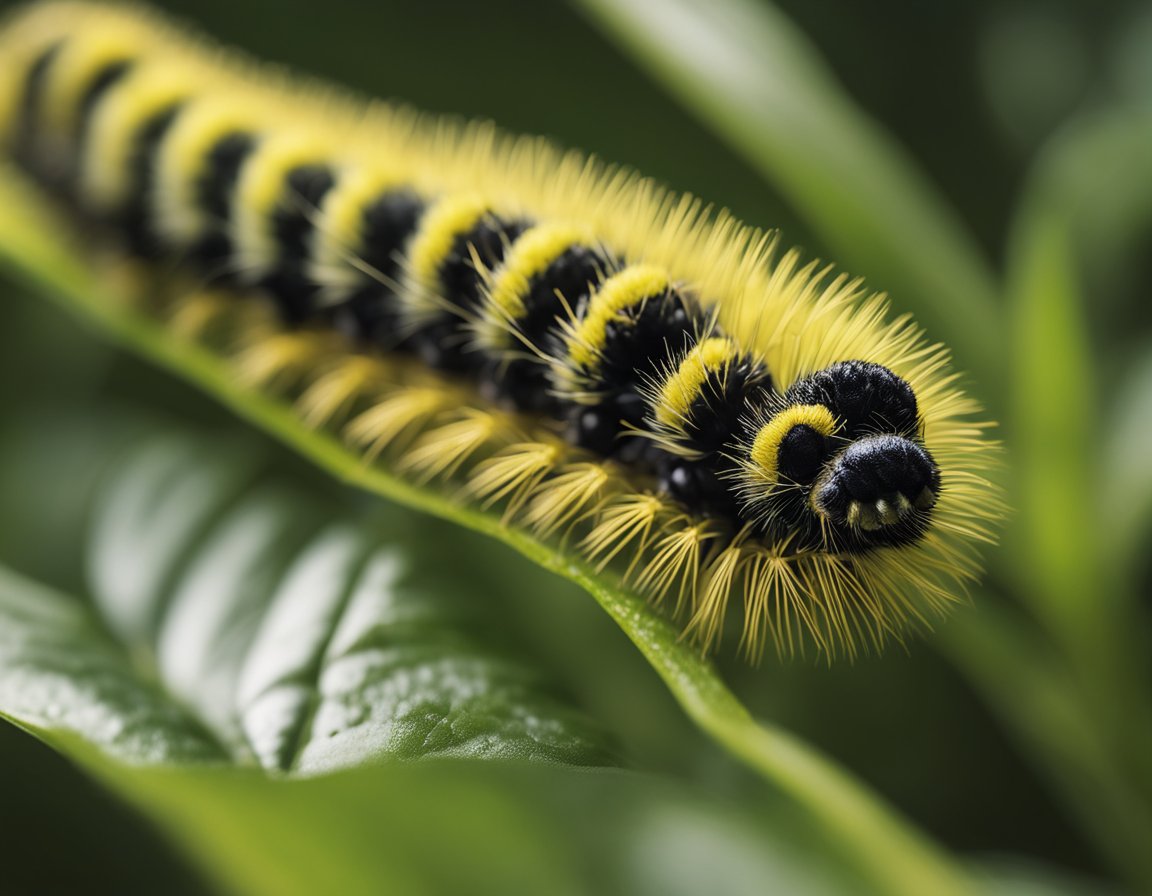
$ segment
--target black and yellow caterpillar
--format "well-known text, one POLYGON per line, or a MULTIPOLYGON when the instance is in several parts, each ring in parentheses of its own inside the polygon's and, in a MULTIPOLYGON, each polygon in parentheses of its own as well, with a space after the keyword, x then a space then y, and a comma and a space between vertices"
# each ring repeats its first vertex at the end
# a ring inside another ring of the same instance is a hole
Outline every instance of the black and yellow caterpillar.
POLYGON ((466 499, 504 506, 509 523, 569 537, 573 549, 601 564, 618 563, 636 584, 660 597, 673 593, 702 642, 715 640, 732 595, 743 596, 746 649, 757 654, 768 635, 783 647, 803 627, 829 648, 861 628, 878 641, 952 597, 959 581, 975 573, 970 543, 985 537, 998 503, 983 474, 989 452, 973 402, 956 389, 943 348, 928 345, 906 319, 886 323, 883 299, 864 295, 859 283, 776 251, 774 240, 638 179, 538 141, 505 138, 486 126, 455 127, 388 106, 365 106, 315 86, 292 83, 232 55, 194 43, 139 10, 50 2, 17 14, 0 34, 0 130, 9 157, 72 212, 77 222, 170 285, 172 325, 259 308, 274 309, 276 321, 216 342, 263 385, 290 374, 310 422, 333 427, 344 414, 346 436, 416 482, 461 485, 466 499), (172 291, 173 271, 187 284, 172 291))

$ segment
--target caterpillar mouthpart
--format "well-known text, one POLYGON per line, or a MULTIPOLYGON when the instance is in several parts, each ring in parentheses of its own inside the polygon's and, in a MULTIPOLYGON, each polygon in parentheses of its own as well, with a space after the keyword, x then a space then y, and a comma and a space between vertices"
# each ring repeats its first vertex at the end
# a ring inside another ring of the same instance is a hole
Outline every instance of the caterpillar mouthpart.
POLYGON ((649 598, 685 622, 685 635, 708 651, 735 624, 741 652, 756 660, 769 643, 785 655, 811 643, 827 655, 881 645, 929 623, 980 573, 977 551, 1003 512, 987 473, 996 454, 978 405, 959 388, 946 351, 851 278, 778 247, 778 239, 637 177, 538 140, 504 136, 489 126, 438 122, 291 81, 186 36, 145 10, 47 1, 17 12, 0 29, 0 152, 57 203, 97 265, 110 256, 135 303, 113 311, 146 318, 173 344, 194 346, 226 370, 229 383, 295 407, 300 426, 324 431, 413 494, 472 509, 649 598))
POLYGON ((817 479, 811 493, 812 506, 816 513, 833 524, 851 529, 861 537, 883 543, 908 541, 927 529, 940 487, 940 473, 927 450, 910 439, 891 435, 877 435, 857 439, 832 459, 817 479))

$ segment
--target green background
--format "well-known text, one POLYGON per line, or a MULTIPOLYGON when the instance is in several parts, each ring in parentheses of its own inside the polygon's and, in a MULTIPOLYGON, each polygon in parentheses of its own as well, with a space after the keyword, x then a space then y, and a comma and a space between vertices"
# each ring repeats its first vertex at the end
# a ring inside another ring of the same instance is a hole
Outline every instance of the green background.
MULTIPOLYGON (((273 6, 224 2, 164 3, 172 12, 225 42, 373 96, 395 97, 424 110, 493 120, 510 131, 540 133, 642 171, 678 190, 693 192, 757 225, 782 228, 785 243, 836 261, 814 227, 741 156, 701 124, 570 6, 555 2, 308 3, 285 0, 273 6)), ((812 39, 854 99, 902 143, 955 209, 996 271, 1003 271, 1014 211, 1035 158, 1065 123, 1121 99, 1152 100, 1152 14, 1134 4, 790 0, 777 4, 812 39)), ((964 853, 1020 855, 1079 875, 1112 876, 1027 755, 950 663, 928 644, 914 641, 909 648, 830 667, 814 661, 766 662, 758 670, 722 660, 726 675, 752 709, 795 731, 844 763, 943 843, 964 853)), ((5 724, 0 727, 0 839, 5 893, 67 891, 98 878, 108 892, 204 892, 207 886, 158 834, 45 747, 5 724)), ((80 405, 124 409, 230 431, 241 429, 202 396, 103 345, 61 313, 14 288, 5 288, 0 306, 0 394, 11 429, 0 420, 0 451, 13 468, 28 461, 13 428, 50 425, 80 405)), ((1105 414, 1149 345, 1147 221, 1085 267, 1087 341, 1101 360, 1090 398, 1105 414)), ((744 773, 689 731, 673 726, 634 749, 645 769, 709 782, 719 793, 738 794, 744 773)), ((4 559, 65 588, 75 584, 80 573, 24 529, 17 500, 0 503, 4 559)), ((557 583, 554 640, 570 629, 623 653, 623 641, 590 600, 557 583)), ((245 434, 272 462, 317 491, 336 490, 257 436, 245 434)), ((506 620, 522 653, 548 656, 552 646, 534 641, 542 628, 506 620)), ((639 690, 656 720, 676 715, 669 697, 651 682, 639 690)), ((999 410, 1013 401, 1005 381, 975 382, 975 391, 999 410)), ((83 506, 63 482, 51 499, 63 524, 83 506)), ((1145 612, 1152 563, 1144 556, 1138 589, 1145 612)), ((1116 170, 1114 181, 1145 180, 1147 171, 1116 170)), ((995 565, 994 581, 1012 580, 1010 560, 995 565)), ((649 679, 652 673, 636 661, 626 673, 649 679)), ((520 566, 508 556, 508 576, 514 588, 520 566)), ((498 605, 498 614, 525 611, 513 601, 498 605)))

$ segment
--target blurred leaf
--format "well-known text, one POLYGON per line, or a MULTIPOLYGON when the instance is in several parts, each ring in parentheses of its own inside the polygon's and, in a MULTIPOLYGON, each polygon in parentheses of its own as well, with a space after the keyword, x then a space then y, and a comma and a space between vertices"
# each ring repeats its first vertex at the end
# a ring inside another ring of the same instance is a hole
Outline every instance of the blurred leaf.
POLYGON ((936 191, 901 148, 853 103, 804 36, 775 7, 749 0, 579 0, 595 21, 721 136, 725 138, 784 193, 847 269, 868 275, 874 287, 893 292, 899 309, 912 311, 933 336, 947 341, 958 357, 990 390, 1003 364, 995 335, 1000 331, 995 284, 985 261, 936 191))
MULTIPOLYGON (((1098 601, 1124 601, 1129 595, 1121 588, 1108 588, 1094 600, 1086 600, 1101 578, 1101 551, 1118 541, 1117 520, 1129 520, 1118 483, 1130 477, 1135 490, 1130 507, 1139 515, 1141 472, 1130 472, 1138 458, 1125 462, 1118 438, 1140 438, 1139 430, 1103 429, 1095 411, 1097 403, 1094 363, 1090 349, 1089 314, 1102 300, 1084 295, 1084 283, 1091 270, 1117 272, 1123 256, 1152 217, 1152 187, 1116 173, 1135 170, 1152 151, 1152 115, 1138 107, 1118 107, 1079 119, 1050 142, 1036 164, 1015 222, 1009 255, 1009 290, 1013 313, 1014 402, 1013 437, 1019 451, 1022 527, 1025 531, 1026 568, 1043 579, 1032 592, 1045 595, 1073 616, 1065 622, 1074 629, 1087 621, 1077 613, 1099 616, 1098 601), (1098 451, 1100 432, 1111 432, 1114 454, 1098 451), (1102 514, 1096 477, 1103 476, 1106 508, 1102 514)), ((1137 416, 1139 420, 1139 399, 1129 396, 1137 416)))
MULTIPOLYGON (((1009 436, 1015 452, 1013 502, 1019 518, 1007 537, 1007 570, 1019 592, 1047 630, 1068 668, 1068 689, 1081 726, 1095 731, 1110 762, 1133 787, 1152 794, 1152 718, 1144 672, 1146 643, 1135 598, 1104 559, 1098 464, 1100 436, 1095 378, 1085 317, 1087 302, 1082 292, 1083 262, 1074 233, 1077 207, 1061 164, 1068 158, 1058 154, 1039 166, 1016 218, 1009 250, 1009 297, 1012 309, 1013 409, 1009 436)), ((1147 867, 1146 852, 1122 836, 1110 844, 1143 887, 1152 884, 1152 868, 1147 867)), ((1048 751, 1047 762, 1063 762, 1060 731, 1050 729, 1044 738, 1032 737, 1034 752, 1048 751)), ((1130 808, 1141 818, 1124 829, 1152 834, 1146 805, 1140 799, 1130 808)), ((1085 775, 1100 761, 1082 752, 1076 774, 1085 775)), ((1077 790, 1077 779, 1062 774, 1052 779, 1069 791, 1077 790)), ((1100 820, 1084 815, 1084 824, 1098 827, 1100 820)))
POLYGON ((1086 91, 1090 72, 1088 37, 1074 20, 1071 10, 1052 5, 1005 4, 989 10, 990 17, 983 27, 977 54, 979 72, 989 108, 1006 142, 1023 153, 1029 152, 1067 118, 1086 91))
MULTIPOLYGON (((499 516, 465 507, 439 492, 412 485, 377 466, 371 466, 334 436, 306 427, 291 406, 244 387, 221 359, 199 346, 176 339, 159 324, 133 312, 60 238, 69 228, 55 221, 47 206, 16 176, 0 177, 0 257, 14 273, 133 350, 195 382, 243 418, 291 446, 317 466, 343 481, 498 539, 535 562, 583 587, 625 632, 673 694, 690 718, 727 750, 799 802, 855 860, 861 873, 891 894, 969 893, 969 877, 944 853, 880 801, 868 788, 785 732, 755 720, 720 679, 712 665, 681 639, 679 630, 639 596, 559 547, 505 525, 499 516)), ((245 646, 255 634, 254 609, 268 595, 247 594, 235 583, 220 583, 207 564, 200 575, 189 577, 189 597, 174 604, 177 609, 205 600, 204 611, 188 634, 197 653, 184 650, 180 631, 159 639, 159 670, 182 699, 210 717, 206 720, 233 750, 241 745, 243 706, 220 705, 216 700, 234 685, 245 646)), ((281 532, 275 507, 252 508, 252 539, 242 547, 250 556, 219 541, 220 561, 232 564, 236 575, 261 568, 255 560, 281 532)), ((249 744, 259 757, 300 757, 312 764, 307 749, 269 750, 249 744)), ((366 752, 384 748, 405 749, 386 727, 366 752)), ((314 768, 345 764, 345 758, 324 755, 314 768)), ((276 726, 271 722, 261 726, 261 739, 276 726)), ((282 736, 275 744, 288 744, 291 738, 282 736)), ((299 669, 283 671, 290 679, 299 669)))
POLYGON ((987 609, 966 637, 948 639, 951 653, 1073 809, 1072 815, 1121 870, 1142 889, 1152 885, 1152 870, 1143 845, 1152 834, 1147 798, 1152 777, 1152 719, 1145 673, 1146 641, 1135 599, 1105 555, 1111 522, 1101 519, 1101 421, 1098 415, 1097 370, 1090 346, 1089 313, 1096 303, 1085 292, 1088 265, 1117 259, 1123 243, 1131 239, 1135 223, 1152 212, 1152 193, 1117 176, 1152 150, 1147 119, 1118 111, 1081 120, 1051 141, 1036 163, 1013 223, 1007 258, 1012 369, 1009 438, 1014 453, 1012 497, 1016 518, 1001 558, 1003 568, 1054 644, 1019 631, 987 609))
MULTIPOLYGON (((18 569, 42 582, 66 590, 83 590, 83 562, 79 551, 61 552, 60 545, 80 545, 90 522, 76 508, 87 507, 96 485, 118 448, 141 436, 141 427, 112 402, 89 401, 83 407, 40 400, 36 408, 25 413, 6 407, 0 436, 0 558, 19 558, 18 569)), ((39 370, 25 373, 34 378, 39 370)))
MULTIPOLYGON (((1102 519, 1105 530, 1101 539, 1108 549, 1111 562, 1121 569, 1129 571, 1144 561, 1152 517, 1152 465, 1149 461, 1149 448, 1152 444, 1152 351, 1145 354, 1120 388, 1110 423, 1104 431, 1108 434, 1103 448, 1102 519)), ((1131 582, 1131 572, 1125 579, 1131 582)))
POLYGON ((1105 731, 1088 716, 1074 673, 1037 633, 1000 607, 994 595, 983 594, 979 612, 970 608, 957 611, 940 634, 939 644, 976 687, 1037 769, 1054 782, 1053 790, 1069 806, 1071 817, 1080 824, 1102 853, 1141 887, 1152 881, 1152 862, 1145 844, 1152 841, 1152 819, 1146 802, 1117 760, 1105 731))
MULTIPOLYGON (((1152 115, 1146 104, 1119 105, 1075 120, 1051 141, 1038 163, 1031 182, 1031 204, 1022 212, 1017 232, 1026 227, 1039 227, 1039 219, 1059 217, 1068 233, 1063 257, 1054 263, 1063 266, 1062 282, 1075 285, 1087 279, 1101 285, 1090 297, 1074 296, 1076 320, 1063 324, 1074 329, 1079 346, 1071 356, 1060 356, 1060 346, 1040 346, 1043 337, 1036 337, 1036 351, 1048 352, 1048 363, 1082 385, 1073 393, 1080 405, 1068 409, 1060 390, 1069 384, 1050 382, 1049 371, 1038 370, 1031 385, 1022 385, 1020 402, 1030 407, 1036 403, 1023 395, 1041 379, 1054 397, 1049 403, 1054 418, 1063 413, 1077 425, 1067 429, 1090 435, 1080 449, 1087 453, 1088 475, 1101 478, 1098 493, 1089 482, 1079 499, 1089 503, 1078 510, 1090 533, 1099 530, 1098 537, 1083 540, 1108 553, 1109 561, 1099 563, 1104 569, 1131 564, 1140 541, 1139 524, 1149 500, 1148 465, 1139 446, 1148 444, 1144 426, 1150 407, 1142 396, 1148 374, 1139 364, 1127 388, 1116 391, 1115 421, 1107 427, 1089 417, 1096 402, 1088 372, 1075 366, 1091 364, 1087 354, 1089 315, 1099 320, 1116 289, 1110 287, 1143 259, 1148 224, 1152 223, 1152 182, 1121 175, 1138 169, 1152 153, 1152 115), (1096 433, 1107 434, 1102 451, 1096 443, 1096 433)), ((1041 297, 1033 313, 1047 316, 1059 312, 1059 304, 1049 308, 1060 296, 1041 297)), ((1123 600, 1131 594, 1120 587, 1110 589, 1112 600, 1123 600)), ((1051 483, 1065 489, 1072 484, 1066 478, 1051 483)), ((1029 320, 1019 320, 1017 329, 1033 326, 1029 320)), ((1130 312, 1117 322, 1127 327, 1130 312)))
POLYGON ((1036 193, 1018 216, 1009 255, 1009 293, 1012 308, 1013 410, 1010 435, 1015 451, 1015 507, 1021 518, 1013 531, 1021 590, 1033 599, 1036 608, 1068 641, 1102 634, 1095 626, 1101 617, 1099 599, 1087 599, 1095 591, 1097 549, 1091 462, 1096 430, 1094 384, 1072 235, 1066 211, 1049 194, 1036 193))
POLYGON ((1148 226, 1152 221, 1152 184, 1145 179, 1126 176, 1128 172, 1137 171, 1152 152, 1152 108, 1145 104, 1120 104, 1077 117, 1058 132, 1043 150, 1032 177, 1031 189, 1043 192, 1063 209, 1074 237, 1076 261, 1092 279, 1105 287, 1093 295, 1088 310, 1093 320, 1102 318, 1102 306, 1113 300, 1113 283, 1145 257, 1148 226))
POLYGON ((1117 541, 1112 528, 1115 518, 1104 502, 1116 493, 1101 442, 1096 363, 1090 347, 1089 309, 1095 305, 1083 292, 1089 264, 1113 264, 1142 221, 1152 220, 1152 190, 1126 184, 1115 172, 1127 170, 1152 151, 1152 117, 1117 108, 1109 113, 1086 117, 1052 141, 1038 160, 1014 221, 1008 256, 1008 288, 1012 314, 1013 412, 1009 434, 1015 449, 1016 508, 1020 518, 1012 533, 1010 560, 1022 592, 1075 657, 1099 667, 1113 666, 1115 681, 1103 688, 1109 696, 1139 668, 1134 595, 1105 555, 1117 541))
POLYGON ((806 894, 859 894, 877 892, 856 880, 833 844, 783 807, 750 812, 707 798, 687 788, 635 773, 445 760, 415 766, 392 763, 287 783, 236 770, 125 768, 77 745, 69 749, 109 786, 150 815, 228 891, 271 896, 324 893, 483 894, 547 893, 694 896, 702 891, 739 896, 772 892, 806 894))

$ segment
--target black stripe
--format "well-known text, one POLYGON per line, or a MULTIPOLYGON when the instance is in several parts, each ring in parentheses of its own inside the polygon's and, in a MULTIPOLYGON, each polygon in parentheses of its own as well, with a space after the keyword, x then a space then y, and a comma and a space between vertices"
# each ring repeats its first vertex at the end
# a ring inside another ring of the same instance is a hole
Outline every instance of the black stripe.
POLYGON ((19 108, 13 136, 14 146, 13 155, 18 164, 35 174, 43 173, 37 146, 40 128, 41 109, 46 80, 52 64, 59 54, 63 44, 58 42, 50 46, 39 54, 28 69, 20 95, 19 108))
POLYGON ((174 124, 185 105, 183 101, 177 101, 156 112, 141 125, 133 139, 133 144, 129 161, 129 198, 118 216, 130 251, 142 257, 156 258, 163 247, 154 222, 152 195, 155 188, 156 163, 160 146, 165 135, 174 124))
MULTIPOLYGON (((739 467, 732 458, 738 456, 739 446, 749 440, 760 416, 755 409, 764 407, 772 398, 772 380, 766 366, 747 358, 737 358, 720 370, 710 370, 687 411, 681 432, 680 446, 698 453, 699 457, 691 459, 657 448, 655 458, 661 489, 685 505, 736 521, 740 516, 740 503, 737 496, 734 475, 739 467)), ((656 408, 650 406, 649 411, 654 416, 656 408)))
POLYGON ((223 135, 213 144, 207 153, 193 188, 193 201, 196 207, 209 218, 210 223, 207 231, 191 249, 191 259, 213 280, 230 282, 235 279, 229 267, 234 253, 234 245, 228 230, 232 215, 233 200, 242 168, 255 149, 258 140, 254 134, 238 130, 223 135))
POLYGON ((501 261, 509 245, 530 225, 523 220, 508 221, 487 213, 470 230, 457 236, 449 252, 441 263, 438 273, 440 295, 452 307, 439 313, 413 337, 413 343, 421 358, 432 367, 443 370, 458 371, 473 370, 484 365, 483 356, 469 350, 466 320, 477 313, 480 304, 482 281, 481 269, 492 269, 501 261))
MULTIPOLYGON (((556 350, 554 335, 559 320, 565 318, 565 306, 574 310, 584 304, 593 286, 600 282, 614 264, 599 248, 572 244, 543 271, 533 277, 521 298, 526 312, 512 323, 527 343, 544 351, 556 350)), ((508 352, 498 352, 499 357, 489 358, 489 376, 493 389, 493 398, 505 401, 518 410, 558 415, 560 405, 550 391, 547 365, 532 355, 531 350, 513 335, 511 353, 525 357, 507 358, 508 352)))
POLYGON ((672 288, 657 295, 647 297, 620 314, 607 325, 596 371, 583 371, 588 379, 588 390, 601 395, 597 405, 571 407, 569 421, 571 438, 579 445, 601 454, 616 457, 625 462, 636 462, 652 453, 652 446, 640 438, 619 438, 628 429, 642 429, 647 411, 643 394, 644 384, 657 378, 671 359, 683 356, 709 328, 709 317, 694 298, 672 288))
POLYGON ((358 244, 355 248, 360 262, 369 270, 364 273, 365 284, 348 296, 333 312, 335 325, 353 340, 389 350, 396 350, 401 344, 397 302, 393 286, 398 276, 403 249, 418 225, 426 205, 412 189, 398 188, 384 192, 364 207, 358 244))
POLYGON ((314 315, 317 286, 308 273, 307 264, 319 204, 335 183, 334 173, 328 166, 317 164, 295 166, 286 175, 281 197, 274 210, 270 222, 278 253, 274 268, 260 283, 271 294, 284 320, 291 324, 303 323, 314 315))

